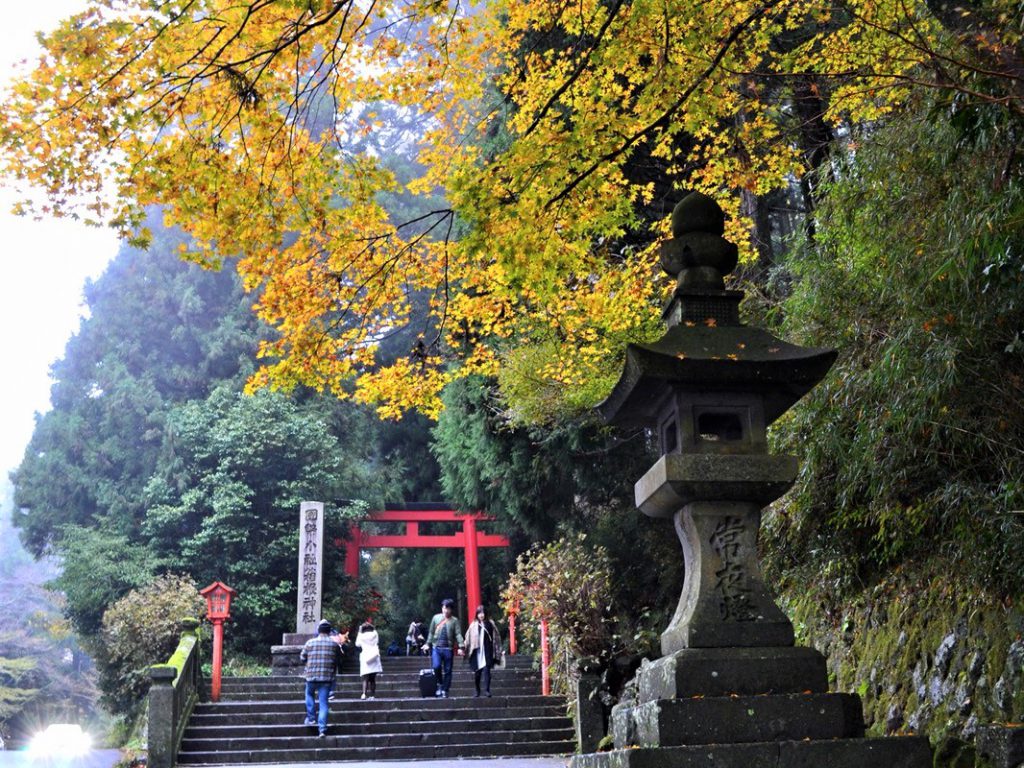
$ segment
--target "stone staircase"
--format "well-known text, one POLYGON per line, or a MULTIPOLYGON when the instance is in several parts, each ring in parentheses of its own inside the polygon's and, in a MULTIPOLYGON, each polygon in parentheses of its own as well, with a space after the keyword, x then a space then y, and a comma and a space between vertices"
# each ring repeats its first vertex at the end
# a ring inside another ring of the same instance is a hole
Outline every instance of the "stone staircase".
POLYGON ((294 676, 223 678, 220 703, 205 702, 197 705, 188 724, 178 756, 179 765, 379 760, 450 759, 476 757, 567 755, 576 750, 572 722, 566 715, 565 698, 540 695, 540 679, 525 657, 507 657, 507 666, 492 672, 492 698, 474 698, 473 674, 460 658, 455 660, 450 699, 420 698, 418 687, 418 671, 429 666, 427 658, 385 657, 383 674, 378 676, 376 699, 362 700, 357 664, 347 659, 337 679, 326 738, 317 738, 316 729, 301 725, 305 716, 303 680, 294 676))

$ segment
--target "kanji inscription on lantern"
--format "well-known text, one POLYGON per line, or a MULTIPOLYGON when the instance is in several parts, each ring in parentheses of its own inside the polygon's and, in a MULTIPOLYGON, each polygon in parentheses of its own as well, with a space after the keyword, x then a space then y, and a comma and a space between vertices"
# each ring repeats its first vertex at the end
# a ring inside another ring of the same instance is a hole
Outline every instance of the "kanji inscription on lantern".
POLYGON ((725 516, 717 525, 711 537, 710 543, 713 550, 721 560, 721 568, 715 571, 716 582, 715 588, 719 601, 719 610, 721 618, 728 621, 752 621, 758 618, 751 597, 753 591, 749 586, 746 572, 741 557, 742 538, 744 534, 743 522, 739 517, 725 516))
POLYGON ((298 566, 298 596, 296 632, 302 634, 314 634, 320 618, 322 603, 322 554, 324 531, 324 505, 320 502, 301 502, 300 511, 298 566))

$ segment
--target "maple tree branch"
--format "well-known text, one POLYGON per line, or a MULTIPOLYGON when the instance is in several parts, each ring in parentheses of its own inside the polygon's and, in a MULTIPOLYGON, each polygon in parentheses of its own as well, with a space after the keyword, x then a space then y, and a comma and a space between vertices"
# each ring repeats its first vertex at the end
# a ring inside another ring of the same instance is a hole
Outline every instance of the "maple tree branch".
POLYGON ((557 203, 565 199, 585 180, 606 163, 615 161, 640 141, 668 122, 699 87, 714 74, 727 53, 745 31, 761 16, 782 0, 770 0, 766 4, 757 9, 740 22, 725 38, 708 66, 687 87, 679 97, 655 120, 625 140, 621 145, 602 155, 584 170, 578 174, 560 191, 545 202, 544 209, 548 210, 557 203))
POLYGON ((443 275, 443 290, 444 294, 443 309, 438 326, 437 333, 431 343, 431 347, 437 346, 443 338, 444 329, 447 323, 448 309, 450 300, 449 267, 449 258, 448 251, 455 219, 454 210, 448 220, 448 224, 444 240, 443 275))
MULTIPOLYGON (((386 270, 390 270, 404 256, 410 252, 444 222, 450 221, 446 241, 451 231, 451 221, 454 216, 454 209, 446 209, 437 209, 416 217, 396 226, 396 231, 426 220, 432 217, 437 218, 428 228, 402 244, 382 265, 366 276, 360 284, 353 287, 355 293, 341 312, 341 316, 336 323, 332 324, 331 329, 337 328, 343 318, 348 315, 359 291, 364 289, 386 270)), ((375 247, 381 241, 389 241, 394 237, 393 233, 383 233, 353 240, 352 242, 364 242, 364 246, 348 263, 339 270, 331 270, 327 275, 342 283, 344 275, 355 261, 375 247)))
POLYGON ((608 12, 607 17, 595 36, 594 40, 569 76, 556 90, 541 107, 530 124, 521 135, 527 136, 532 133, 554 105, 578 79, 586 69, 593 54, 600 45, 611 24, 624 4, 624 0, 617 0, 608 12))

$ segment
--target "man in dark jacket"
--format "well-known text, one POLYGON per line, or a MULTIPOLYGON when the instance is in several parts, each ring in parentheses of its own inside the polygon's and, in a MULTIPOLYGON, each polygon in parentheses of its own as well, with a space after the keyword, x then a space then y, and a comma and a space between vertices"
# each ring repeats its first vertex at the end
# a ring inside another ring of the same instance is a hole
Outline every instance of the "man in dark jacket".
POLYGON ((306 715, 304 726, 317 726, 319 738, 326 735, 329 706, 329 697, 341 659, 342 653, 340 646, 330 636, 332 626, 326 619, 319 623, 317 636, 307 641, 300 654, 300 659, 305 663, 305 689, 306 715), (314 715, 317 703, 318 707, 316 721, 314 715))

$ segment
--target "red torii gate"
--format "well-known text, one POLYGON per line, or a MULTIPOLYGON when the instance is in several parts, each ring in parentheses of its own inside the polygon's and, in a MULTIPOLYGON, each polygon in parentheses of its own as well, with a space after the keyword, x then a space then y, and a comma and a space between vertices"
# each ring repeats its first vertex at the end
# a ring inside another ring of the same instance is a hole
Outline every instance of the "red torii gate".
POLYGON ((479 547, 507 547, 511 544, 506 536, 484 533, 478 530, 477 522, 494 519, 481 513, 460 513, 450 509, 388 509, 381 511, 371 512, 366 519, 375 522, 405 523, 405 534, 366 534, 354 523, 350 524, 350 538, 344 542, 345 552, 345 573, 358 579, 360 550, 372 548, 463 548, 465 553, 467 612, 464 618, 466 622, 473 621, 476 606, 481 604, 479 565, 479 547), (446 535, 420 534, 418 525, 425 522, 459 522, 462 526, 459 532, 446 535))

